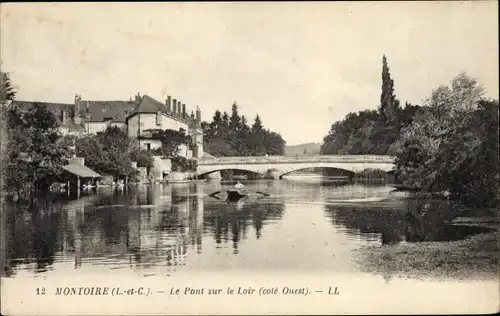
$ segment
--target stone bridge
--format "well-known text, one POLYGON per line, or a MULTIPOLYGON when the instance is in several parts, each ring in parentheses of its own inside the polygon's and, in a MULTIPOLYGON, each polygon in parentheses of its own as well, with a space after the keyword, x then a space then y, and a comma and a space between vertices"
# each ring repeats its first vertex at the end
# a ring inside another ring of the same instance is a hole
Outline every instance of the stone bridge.
POLYGON ((390 156, 364 155, 321 155, 317 156, 291 157, 278 156, 258 157, 231 157, 205 158, 198 160, 198 175, 203 176, 218 171, 231 169, 249 171, 263 175, 272 174, 273 177, 278 178, 291 172, 311 168, 331 168, 348 171, 352 173, 356 173, 368 169, 378 169, 387 172, 391 172, 394 167, 394 158, 390 156))

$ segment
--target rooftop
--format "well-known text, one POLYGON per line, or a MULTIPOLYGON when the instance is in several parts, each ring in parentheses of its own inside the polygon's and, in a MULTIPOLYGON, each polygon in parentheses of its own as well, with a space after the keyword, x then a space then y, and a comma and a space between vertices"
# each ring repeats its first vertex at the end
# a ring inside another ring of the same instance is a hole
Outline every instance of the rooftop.
POLYGON ((77 112, 83 121, 98 122, 103 122, 108 121, 125 123, 128 117, 140 113, 155 113, 159 112, 163 113, 172 119, 189 124, 191 126, 196 123, 194 119, 187 114, 174 113, 167 108, 167 105, 147 95, 140 96, 136 95, 135 100, 123 101, 117 100, 111 101, 83 100, 78 95, 75 99, 75 104, 28 101, 13 101, 23 108, 28 108, 33 107, 35 103, 46 105, 50 111, 54 113, 60 126, 75 130, 84 129, 83 125, 75 124, 73 118, 77 112), (65 111, 67 119, 63 125, 62 118, 62 112, 65 111))

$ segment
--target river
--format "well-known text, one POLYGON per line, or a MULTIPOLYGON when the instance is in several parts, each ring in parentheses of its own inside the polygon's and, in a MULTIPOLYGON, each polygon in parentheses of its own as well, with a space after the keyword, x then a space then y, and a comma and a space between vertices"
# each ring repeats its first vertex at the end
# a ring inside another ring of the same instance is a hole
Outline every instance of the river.
MULTIPOLYGON (((324 183, 317 181, 260 180, 244 182, 251 195, 238 202, 227 202, 208 195, 227 187, 219 182, 141 186, 121 191, 100 188, 97 194, 82 195, 79 199, 63 198, 41 200, 30 210, 19 206, 4 210, 2 218, 2 279, 21 292, 26 282, 78 280, 84 282, 101 278, 128 279, 155 284, 215 278, 225 285, 238 278, 243 278, 238 283, 247 285, 282 278, 293 284, 304 284, 304 278, 308 278, 311 288, 334 284, 343 292, 365 293, 364 300, 380 302, 396 295, 400 303, 398 312, 405 313, 405 304, 420 304, 421 312, 437 311, 428 298, 429 293, 440 295, 441 311, 466 311, 488 310, 491 297, 471 298, 470 294, 498 287, 498 278, 489 270, 475 277, 472 267, 477 263, 469 262, 471 269, 445 271, 438 278, 416 266, 410 271, 402 271, 388 258, 380 260, 363 257, 364 249, 379 249, 387 246, 433 242, 446 243, 491 231, 487 228, 445 224, 459 216, 459 210, 449 201, 411 198, 385 185, 324 183), (268 196, 256 192, 266 192, 268 196)), ((362 313, 367 310, 355 304, 352 297, 335 306, 362 313)), ((259 304, 243 301, 252 312, 260 312, 259 304)), ((295 310, 308 309, 306 302, 295 302, 295 310)), ((186 304, 181 311, 188 312, 194 307, 186 304)))

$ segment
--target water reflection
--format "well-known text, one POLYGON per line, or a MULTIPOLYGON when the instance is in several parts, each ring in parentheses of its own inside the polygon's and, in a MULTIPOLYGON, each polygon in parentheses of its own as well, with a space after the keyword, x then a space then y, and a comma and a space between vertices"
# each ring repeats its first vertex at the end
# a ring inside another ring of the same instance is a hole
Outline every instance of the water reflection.
POLYGON ((457 216, 455 209, 446 201, 391 198, 387 186, 347 185, 277 181, 260 181, 246 184, 251 192, 261 191, 269 193, 269 197, 253 197, 234 203, 211 198, 208 194, 223 189, 222 184, 179 184, 163 186, 141 186, 124 190, 101 190, 96 194, 74 200, 62 199, 46 199, 30 205, 8 205, 2 216, 2 241, 1 248, 3 275, 13 277, 21 271, 33 274, 54 273, 67 268, 72 270, 91 269, 106 273, 116 269, 130 269, 144 275, 167 275, 183 270, 206 271, 212 269, 319 269, 341 271, 357 271, 349 260, 350 253, 362 245, 458 239, 477 232, 470 228, 449 225, 449 221, 457 216), (374 198, 387 199, 381 202, 374 202, 374 198), (347 205, 344 201, 357 201, 347 205))
POLYGON ((54 265, 71 263, 73 267, 78 269, 85 265, 106 266, 113 270, 126 267, 143 268, 150 268, 156 265, 174 267, 186 265, 188 250, 192 249, 194 254, 201 254, 203 250, 203 238, 213 237, 217 245, 231 243, 234 255, 238 253, 239 243, 247 238, 248 227, 253 227, 257 238, 261 238, 263 223, 268 219, 280 218, 283 208, 283 204, 263 204, 249 201, 234 203, 219 202, 206 200, 206 195, 201 185, 175 185, 171 186, 144 186, 120 192, 115 190, 102 190, 98 195, 71 201, 45 201, 35 207, 29 206, 9 205, 8 210, 2 218, 2 259, 3 271, 6 276, 12 276, 19 269, 40 273, 53 269, 54 265))
POLYGON ((412 199, 405 199, 401 208, 374 208, 369 205, 351 206, 326 205, 326 211, 328 216, 336 225, 340 224, 344 226, 353 234, 379 234, 381 244, 393 244, 401 242, 448 241, 462 239, 472 234, 492 231, 492 229, 478 227, 451 225, 450 221, 458 216, 458 210, 450 201, 442 200, 412 199))

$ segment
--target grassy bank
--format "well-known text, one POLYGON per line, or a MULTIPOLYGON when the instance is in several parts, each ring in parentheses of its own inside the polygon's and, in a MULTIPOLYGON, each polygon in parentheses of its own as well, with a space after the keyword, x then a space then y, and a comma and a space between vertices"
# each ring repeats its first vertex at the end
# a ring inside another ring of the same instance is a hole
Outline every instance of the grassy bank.
POLYGON ((387 276, 425 279, 429 278, 438 279, 450 278, 457 279, 483 279, 498 278, 499 272, 499 239, 500 235, 498 231, 476 235, 462 240, 446 242, 436 242, 402 243, 394 245, 376 246, 368 246, 359 250, 355 259, 363 271, 387 276))

